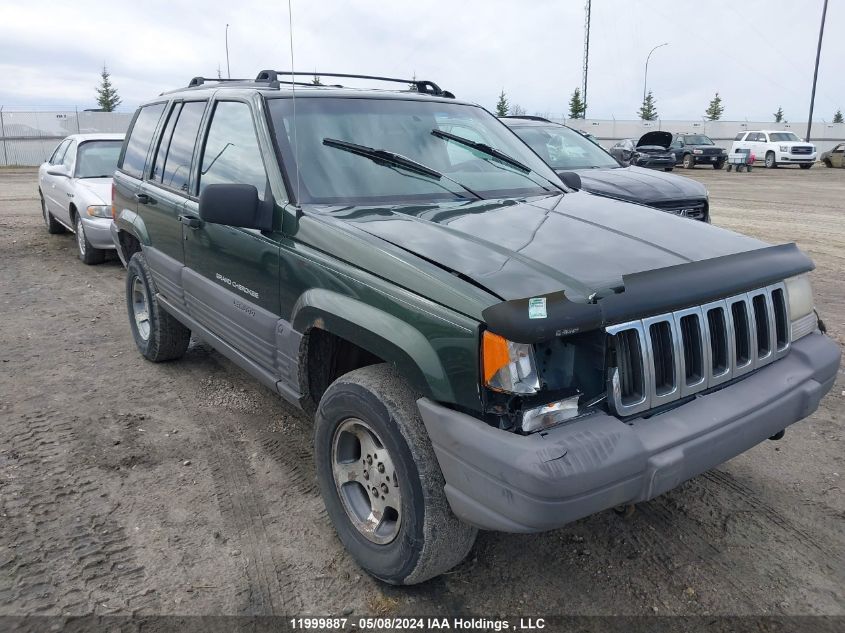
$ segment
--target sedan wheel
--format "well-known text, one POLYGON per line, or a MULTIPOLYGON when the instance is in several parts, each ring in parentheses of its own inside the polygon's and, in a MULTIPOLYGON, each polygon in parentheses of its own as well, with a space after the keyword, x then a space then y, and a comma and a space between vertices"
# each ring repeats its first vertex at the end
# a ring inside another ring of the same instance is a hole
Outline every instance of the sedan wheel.
POLYGON ((76 234, 79 257, 83 262, 90 265, 103 263, 105 257, 105 251, 96 248, 92 246, 85 235, 84 226, 81 217, 77 216, 76 221, 76 234))

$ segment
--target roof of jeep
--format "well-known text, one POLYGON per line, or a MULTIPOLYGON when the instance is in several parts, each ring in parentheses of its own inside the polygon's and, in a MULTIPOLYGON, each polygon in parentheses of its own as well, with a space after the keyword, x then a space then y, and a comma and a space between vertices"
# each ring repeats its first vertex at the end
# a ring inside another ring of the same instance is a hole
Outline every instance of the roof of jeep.
POLYGON ((151 99, 147 102, 161 101, 162 96, 168 98, 190 96, 210 97, 219 92, 239 96, 246 96, 259 93, 268 98, 286 98, 294 95, 298 98, 327 98, 331 97, 392 99, 403 100, 426 100, 467 105, 478 105, 473 103, 449 97, 423 93, 409 90, 396 90, 352 87, 329 85, 298 85, 283 84, 279 86, 270 85, 266 82, 244 81, 210 83, 185 87, 161 93, 157 98, 151 99))

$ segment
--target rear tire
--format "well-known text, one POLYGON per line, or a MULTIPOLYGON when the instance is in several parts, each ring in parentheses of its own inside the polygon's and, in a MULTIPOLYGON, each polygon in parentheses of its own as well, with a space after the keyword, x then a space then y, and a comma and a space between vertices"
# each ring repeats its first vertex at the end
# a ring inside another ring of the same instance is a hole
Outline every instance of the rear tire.
POLYGON ((328 514, 343 545, 361 567, 373 576, 387 583, 407 585, 419 583, 443 573, 463 560, 473 545, 478 530, 459 520, 452 512, 444 491, 444 479, 418 410, 413 391, 389 364, 380 364, 357 369, 342 376, 329 386, 321 399, 315 421, 315 458, 317 477, 328 514))
POLYGON ((78 214, 75 218, 76 225, 76 237, 78 254, 81 261, 88 265, 94 265, 102 263, 105 259, 105 251, 92 246, 84 232, 84 225, 78 214))
POLYGON ((775 160, 775 156, 774 152, 770 151, 765 154, 765 167, 769 169, 777 168, 778 166, 775 160))
POLYGON ((62 234, 67 230, 59 222, 54 219, 51 213, 47 210, 45 201, 44 200, 43 195, 39 190, 39 194, 42 212, 42 216, 44 220, 46 228, 49 234, 62 234))
POLYGON ((142 252, 136 252, 131 258, 127 267, 126 288, 126 299, 131 331, 138 349, 145 358, 153 362, 160 362, 179 358, 184 355, 190 342, 191 331, 169 313, 162 309, 157 299, 149 270, 142 252))
POLYGON ((695 160, 692 154, 685 154, 682 160, 682 164, 685 169, 693 169, 695 166, 695 160))
POLYGON ((814 165, 811 163, 807 164, 801 164, 799 165, 801 169, 807 170, 811 168, 814 165))

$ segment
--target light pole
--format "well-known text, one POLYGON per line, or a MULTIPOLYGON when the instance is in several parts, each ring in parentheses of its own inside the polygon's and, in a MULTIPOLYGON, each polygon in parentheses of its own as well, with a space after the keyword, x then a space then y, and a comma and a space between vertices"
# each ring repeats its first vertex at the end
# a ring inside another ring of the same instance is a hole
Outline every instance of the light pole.
POLYGON ((230 67, 229 62, 228 38, 228 31, 229 25, 227 22, 225 32, 225 46, 226 50, 227 70, 227 78, 231 79, 230 67))
POLYGON ((819 32, 817 52, 815 63, 810 105, 806 138, 806 142, 810 142, 811 130, 817 79, 819 62, 825 23, 826 14, 828 2, 824 0, 824 2, 819 32))
POLYGON ((667 43, 662 43, 662 44, 655 46, 649 53, 646 60, 645 67, 644 79, 643 98, 643 102, 645 102, 646 96, 647 83, 647 79, 648 65, 650 58, 654 51, 661 47, 669 45, 667 43))

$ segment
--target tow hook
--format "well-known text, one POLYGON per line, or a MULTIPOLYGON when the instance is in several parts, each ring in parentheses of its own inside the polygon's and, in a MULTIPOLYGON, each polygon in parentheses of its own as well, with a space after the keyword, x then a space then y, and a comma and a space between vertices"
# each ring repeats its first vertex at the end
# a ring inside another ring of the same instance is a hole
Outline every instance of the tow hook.
POLYGON ((785 430, 782 430, 767 439, 774 441, 777 441, 781 439, 785 436, 785 430))

